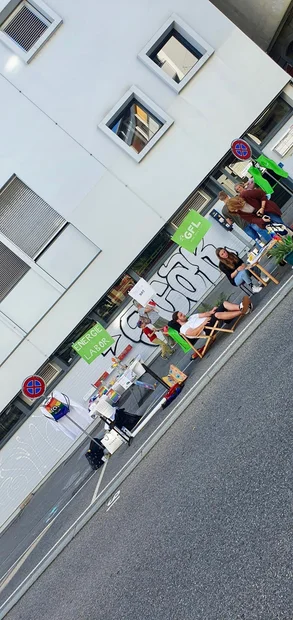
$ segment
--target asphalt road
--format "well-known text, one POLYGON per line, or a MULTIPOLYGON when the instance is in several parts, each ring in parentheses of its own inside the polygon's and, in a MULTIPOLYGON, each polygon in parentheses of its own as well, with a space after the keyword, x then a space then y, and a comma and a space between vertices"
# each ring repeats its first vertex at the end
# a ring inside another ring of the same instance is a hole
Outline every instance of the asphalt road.
POLYGON ((189 407, 150 453, 120 487, 119 497, 115 503, 104 506, 46 571, 7 616, 7 620, 139 620, 293 620, 292 556, 292 357, 293 353, 292 320, 292 292, 264 322, 189 407))

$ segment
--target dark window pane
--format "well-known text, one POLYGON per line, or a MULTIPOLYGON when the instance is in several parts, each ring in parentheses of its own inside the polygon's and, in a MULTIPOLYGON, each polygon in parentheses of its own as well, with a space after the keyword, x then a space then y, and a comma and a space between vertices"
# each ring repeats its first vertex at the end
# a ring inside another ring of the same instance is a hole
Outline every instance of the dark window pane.
POLYGON ((138 258, 132 265, 131 267, 139 276, 143 277, 148 274, 148 273, 169 248, 174 245, 171 239, 169 234, 163 229, 156 237, 147 247, 138 258))
POLYGON ((4 438, 13 427, 17 425, 22 418, 26 418, 25 414, 16 407, 13 403, 7 407, 0 415, 0 442, 4 438))
POLYGON ((117 281, 113 288, 106 294, 93 310, 106 322, 108 323, 113 316, 116 312, 120 305, 124 302, 127 297, 128 291, 135 285, 135 281, 126 273, 121 279, 117 281))
POLYGON ((118 136, 130 147, 134 149, 139 154, 145 146, 162 126, 162 122, 156 118, 143 106, 133 98, 128 105, 125 106, 118 116, 109 124, 109 128, 118 136))
POLYGON ((292 110, 291 106, 287 103, 281 98, 278 98, 273 104, 261 117, 249 131, 248 136, 254 140, 257 144, 261 144, 266 138, 283 119, 285 119, 292 110))
POLYGON ((76 351, 72 348, 72 344, 78 340, 82 335, 94 325, 96 324, 96 321, 87 317, 75 328, 75 329, 60 346, 54 354, 60 359, 69 367, 75 360, 80 357, 76 351))
POLYGON ((156 49, 151 52, 150 57, 163 71, 177 83, 179 83, 194 66, 202 56, 202 54, 192 46, 174 29, 173 29, 156 48, 156 49))

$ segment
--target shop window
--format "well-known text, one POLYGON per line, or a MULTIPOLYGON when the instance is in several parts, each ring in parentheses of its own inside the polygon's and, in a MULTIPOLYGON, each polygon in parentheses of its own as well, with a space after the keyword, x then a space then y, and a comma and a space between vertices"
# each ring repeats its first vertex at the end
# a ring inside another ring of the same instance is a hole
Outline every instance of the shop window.
POLYGON ((15 427, 19 425, 20 421, 26 418, 26 415, 13 403, 4 409, 0 414, 0 443, 10 431, 15 427))
POLYGON ((259 145, 269 141, 269 139, 275 135, 280 127, 286 122, 292 113, 292 108, 283 98, 279 97, 266 112, 264 112, 260 118, 256 122, 249 130, 247 135, 259 145))
POLYGON ((109 323, 113 319, 121 305, 126 299, 131 300, 128 297, 128 293, 135 284, 135 282, 133 278, 127 274, 123 275, 116 283, 99 302, 94 308, 93 310, 105 323, 109 323))
POLYGON ((205 41, 182 20, 177 15, 172 15, 169 19, 139 54, 139 58, 153 71, 162 79, 168 83, 176 92, 180 91, 205 63, 214 51, 209 44, 205 41))
POLYGON ((141 277, 145 277, 152 271, 159 261, 165 254, 170 248, 174 247, 174 243, 172 241, 170 236, 166 230, 162 230, 155 238, 145 249, 131 266, 132 270, 136 273, 141 277))
POLYGON ((96 324, 96 322, 93 318, 86 317, 68 336, 54 353, 54 357, 56 357, 69 367, 77 360, 75 359, 80 359, 80 357, 76 351, 72 348, 72 344, 78 340, 84 333, 96 324))
POLYGON ((167 114, 140 91, 136 87, 132 87, 126 94, 102 121, 99 126, 113 141, 138 162, 142 159, 167 130, 173 122, 167 114))
POLYGON ((0 13, 0 39, 16 54, 22 58, 25 62, 29 62, 40 48, 62 22, 61 18, 56 14, 40 0, 36 2, 33 0, 30 2, 26 0, 19 1, 15 0, 10 0, 0 13))

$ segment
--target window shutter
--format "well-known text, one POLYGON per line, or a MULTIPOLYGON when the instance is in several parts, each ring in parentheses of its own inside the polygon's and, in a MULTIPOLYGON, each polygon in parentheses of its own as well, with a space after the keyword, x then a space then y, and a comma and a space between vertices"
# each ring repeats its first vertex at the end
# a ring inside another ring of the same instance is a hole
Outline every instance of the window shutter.
POLYGON ((211 201, 211 197, 202 190, 196 190, 182 206, 179 212, 173 219, 170 223, 176 228, 178 228, 190 210, 193 209, 199 212, 211 201))
POLYGON ((30 257, 35 259, 57 233, 66 223, 64 219, 40 197, 36 194, 19 179, 14 177, 5 187, 0 194, 0 231, 18 247, 22 250, 30 257))
POLYGON ((0 303, 10 291, 22 277, 29 269, 29 266, 25 263, 6 246, 0 242, 0 303))
POLYGON ((3 24, 2 23, 1 30, 5 33, 26 52, 30 50, 47 29, 51 22, 47 19, 32 5, 29 2, 25 1, 20 3, 3 24))

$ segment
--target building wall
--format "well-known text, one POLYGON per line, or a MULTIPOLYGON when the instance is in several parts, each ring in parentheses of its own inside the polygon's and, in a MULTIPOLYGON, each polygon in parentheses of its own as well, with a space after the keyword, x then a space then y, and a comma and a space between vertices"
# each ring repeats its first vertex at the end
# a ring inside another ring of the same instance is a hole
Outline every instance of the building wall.
MULTIPOLYGON (((191 7, 188 0, 171 6, 167 0, 148 6, 130 0, 126 21, 124 7, 118 2, 106 3, 101 17, 100 7, 91 0, 86 0, 82 6, 66 0, 51 0, 50 7, 62 17, 64 23, 27 66, 0 41, 1 98, 1 185, 14 173, 85 236, 90 264, 69 288, 70 275, 66 266, 62 285, 56 282, 56 266, 50 261, 39 266, 42 283, 30 272, 29 281, 34 280, 33 292, 20 281, 0 306, 1 329, 11 354, 2 366, 0 376, 5 386, 0 397, 0 409, 4 407, 18 391, 24 377, 37 369, 162 226, 229 148, 232 139, 241 134, 285 85, 287 77, 270 59, 206 0, 201 0, 191 7), (136 56, 175 8, 180 8, 180 16, 215 49, 214 54, 179 95, 145 66, 136 56), (174 124, 139 165, 135 162, 98 129, 98 123, 133 83, 174 119, 174 124), (270 78, 255 95, 260 73, 269 73, 270 78), (20 296, 26 311, 22 317, 15 307, 15 299, 20 296), (249 81, 243 81, 242 76, 253 57, 249 81), (25 340, 12 351, 20 337, 19 329, 26 333, 25 340), (90 243, 102 250, 94 259, 90 243), (6 320, 13 320, 14 333, 6 320), (42 298, 37 292, 44 288, 42 298), (110 34, 105 24, 111 24, 110 34)), ((73 242, 67 251, 72 254, 76 251, 73 242)))
POLYGON ((291 0, 258 0, 256 3, 255 0, 247 0, 241 3, 237 0, 209 0, 221 11, 238 27, 258 45, 264 50, 267 50, 278 28, 285 16, 287 11, 291 4, 291 0))
MULTIPOLYGON (((229 149, 232 139, 243 133, 285 86, 289 77, 207 0, 172 2, 165 0, 144 4, 129 0, 126 7, 117 0, 102 5, 91 0, 85 0, 82 4, 64 0, 50 0, 50 7, 60 15, 64 22, 29 64, 25 64, 0 41, 1 114, 0 119, 0 187, 15 174, 64 218, 70 224, 37 261, 30 260, 0 233, 0 239, 29 264, 31 269, 0 304, 0 331, 3 354, 0 372, 0 412, 16 396, 25 377, 39 368, 162 227, 229 149), (213 54, 179 95, 139 60, 136 56, 174 11, 214 49, 213 54), (133 83, 173 119, 174 124, 139 164, 113 143, 97 126, 133 83), (259 89, 259 75, 271 75, 259 89), (249 80, 242 79, 249 69, 249 80)), ((12 471, 7 465, 17 444, 29 452, 31 430, 38 417, 38 434, 44 421, 36 413, 18 431, 1 452, 2 471, 12 471)), ((23 493, 32 489, 42 473, 32 477, 32 470, 40 471, 25 454, 22 463, 31 463, 23 475, 27 481, 7 506, 12 510, 23 493)), ((47 429, 43 429, 45 441, 37 450, 45 455, 43 469, 49 470, 59 453, 51 452, 52 439, 47 442, 47 429)), ((163 265, 159 275, 160 291, 176 280, 175 270, 163 265)), ((198 298, 190 300, 174 287, 167 295, 176 304, 196 302, 198 298)), ((85 384, 92 382, 90 372, 75 397, 82 402, 85 384)), ((211 285, 219 277, 212 269, 211 285)), ((212 232, 211 244, 218 241, 212 232)), ((0 12, 6 1, 0 0, 0 12)), ((171 311, 165 297, 166 311, 171 311)), ((67 447, 60 441, 60 451, 67 447)), ((5 488, 10 477, 5 475, 5 488)), ((205 262, 205 272, 211 270, 205 262)), ((73 376, 73 368, 67 376, 73 376)))

